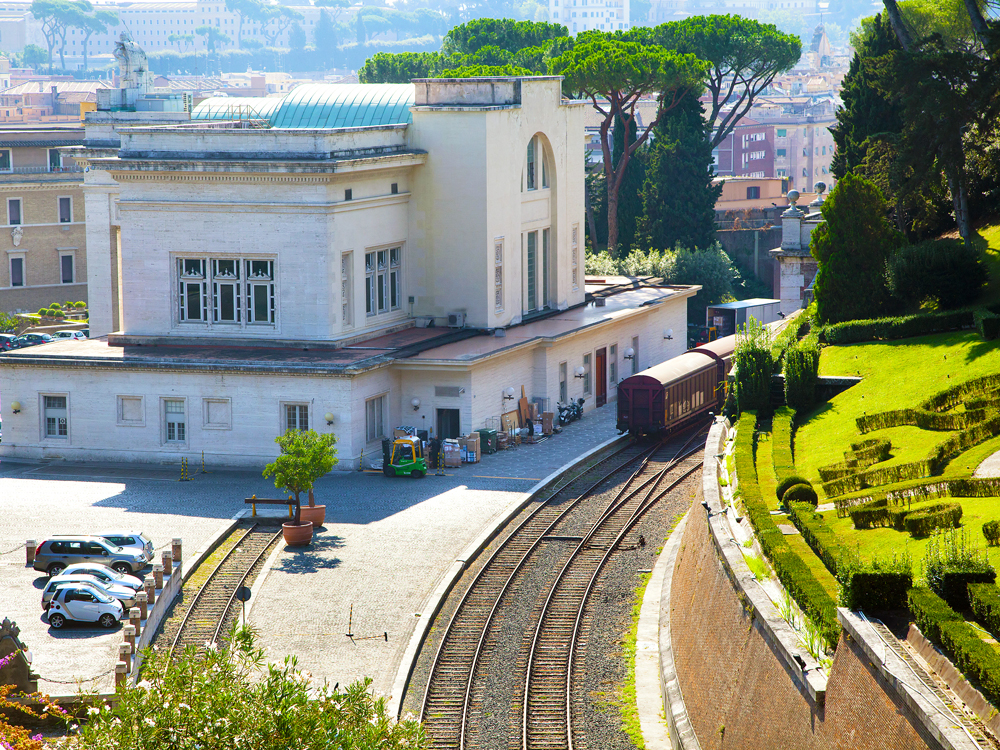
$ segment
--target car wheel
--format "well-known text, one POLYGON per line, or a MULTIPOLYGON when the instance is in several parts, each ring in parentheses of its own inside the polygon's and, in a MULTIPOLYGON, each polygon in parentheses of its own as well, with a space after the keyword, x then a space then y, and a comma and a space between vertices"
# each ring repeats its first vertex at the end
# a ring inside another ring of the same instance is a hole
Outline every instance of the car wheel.
POLYGON ((105 613, 100 616, 99 621, 100 626, 106 629, 113 628, 117 623, 117 619, 110 613, 105 613))
POLYGON ((56 613, 49 616, 49 624, 52 628, 56 629, 60 629, 64 626, 66 621, 65 617, 62 614, 56 613))
POLYGON ((51 563, 47 569, 48 576, 52 577, 58 575, 66 568, 66 564, 59 562, 51 563))
POLYGON ((111 568, 120 574, 132 574, 132 569, 128 564, 123 562, 113 564, 111 568))

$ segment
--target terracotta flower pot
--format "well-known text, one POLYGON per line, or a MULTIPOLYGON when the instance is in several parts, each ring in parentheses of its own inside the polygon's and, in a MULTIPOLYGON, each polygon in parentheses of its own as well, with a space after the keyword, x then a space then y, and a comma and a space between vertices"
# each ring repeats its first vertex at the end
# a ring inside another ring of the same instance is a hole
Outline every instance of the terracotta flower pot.
POLYGON ((323 525, 325 520, 325 505, 316 505, 312 506, 304 505, 300 507, 300 518, 302 522, 310 521, 315 529, 323 525))
POLYGON ((290 546, 299 546, 309 544, 312 538, 313 526, 312 522, 304 522, 299 524, 291 523, 282 523, 284 542, 290 546))

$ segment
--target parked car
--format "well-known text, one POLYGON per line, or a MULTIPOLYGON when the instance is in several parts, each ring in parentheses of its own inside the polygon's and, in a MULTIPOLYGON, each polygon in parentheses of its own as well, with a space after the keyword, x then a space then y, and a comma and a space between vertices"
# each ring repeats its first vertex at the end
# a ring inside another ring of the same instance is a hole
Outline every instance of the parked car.
POLYGON ((77 585, 69 584, 58 589, 50 602, 47 615, 49 625, 55 629, 61 629, 67 621, 96 622, 105 628, 112 628, 121 620, 124 610, 121 602, 103 593, 90 585, 82 583, 77 585))
POLYGON ((133 550, 142 554, 147 562, 153 561, 154 551, 152 543, 142 533, 115 531, 97 533, 96 535, 114 544, 128 550, 133 550))
POLYGON ((53 340, 52 336, 48 334, 27 333, 19 336, 15 339, 19 348, 34 346, 52 342, 53 340))
POLYGON ((128 587, 115 584, 105 585, 96 576, 79 574, 61 574, 50 578, 42 594, 42 608, 47 610, 51 600, 58 589, 67 585, 87 584, 98 591, 119 601, 126 610, 136 604, 136 591, 128 587))
POLYGON ((79 536, 59 536, 48 539, 39 544, 35 553, 34 569, 47 573, 51 576, 60 574, 68 565, 79 563, 99 563, 108 566, 121 573, 132 573, 141 571, 146 565, 146 557, 134 549, 126 549, 113 544, 102 538, 94 536, 81 535, 79 536))
POLYGON ((4 333, 0 333, 0 351, 7 351, 19 348, 19 344, 17 342, 17 338, 14 334, 4 333))
POLYGON ((91 575, 98 579, 103 585, 114 584, 125 586, 137 591, 143 588, 143 582, 140 578, 127 574, 120 573, 105 565, 97 563, 81 563, 67 566, 60 575, 91 575))
POLYGON ((51 335, 54 340, 72 339, 77 340, 86 340, 87 336, 80 330, 60 330, 51 335))

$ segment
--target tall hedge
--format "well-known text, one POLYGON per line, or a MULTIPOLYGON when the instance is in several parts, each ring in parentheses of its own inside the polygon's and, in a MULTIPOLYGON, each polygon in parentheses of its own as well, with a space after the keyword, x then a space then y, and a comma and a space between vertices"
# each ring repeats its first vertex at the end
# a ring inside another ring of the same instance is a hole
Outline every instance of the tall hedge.
POLYGON ((820 352, 818 347, 810 343, 800 342, 788 350, 785 357, 784 372, 784 385, 785 399, 788 406, 798 412, 808 411, 814 405, 816 396, 816 386, 818 379, 820 352))
POLYGON ((772 438, 771 445, 773 466, 779 483, 795 474, 792 443, 793 437, 793 424, 796 412, 784 405, 775 410, 772 422, 772 438))
POLYGON ((737 408, 741 414, 748 411, 766 412, 770 410, 770 388, 773 365, 770 331, 766 326, 751 318, 737 333, 733 359, 737 408))
POLYGON ((987 280, 987 273, 982 251, 957 239, 936 239, 901 248, 888 265, 889 275, 889 286, 892 294, 904 303, 911 304, 930 299, 937 303, 938 309, 954 309, 975 300, 987 280))

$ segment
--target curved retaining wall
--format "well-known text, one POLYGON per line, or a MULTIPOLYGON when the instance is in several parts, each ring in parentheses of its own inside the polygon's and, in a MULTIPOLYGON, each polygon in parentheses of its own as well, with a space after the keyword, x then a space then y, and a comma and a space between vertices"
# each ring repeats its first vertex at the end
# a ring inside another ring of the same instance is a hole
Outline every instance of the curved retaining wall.
POLYGON ((976 748, 968 736, 940 710, 934 697, 881 642, 872 627, 845 609, 839 612, 844 631, 828 674, 822 673, 797 642, 797 638, 746 567, 740 548, 732 539, 732 517, 721 509, 716 454, 723 452, 726 427, 721 421, 714 426, 705 450, 705 473, 701 494, 712 513, 696 501, 680 543, 661 618, 668 642, 661 647, 661 671, 672 744, 677 748, 808 749, 821 748, 881 749, 976 748))

